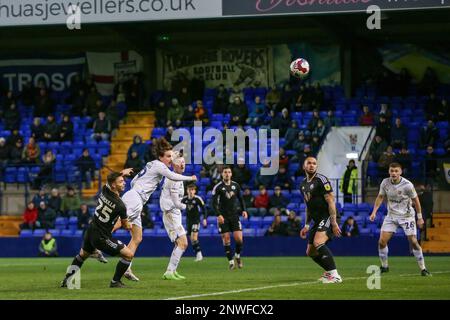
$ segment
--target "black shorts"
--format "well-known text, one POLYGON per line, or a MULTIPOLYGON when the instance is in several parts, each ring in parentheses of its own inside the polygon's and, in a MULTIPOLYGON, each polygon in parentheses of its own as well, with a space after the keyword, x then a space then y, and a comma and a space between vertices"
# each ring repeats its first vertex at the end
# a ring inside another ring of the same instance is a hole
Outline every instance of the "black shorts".
POLYGON ((327 237, 329 238, 327 242, 332 240, 334 238, 334 234, 332 230, 330 217, 329 217, 318 221, 314 223, 314 226, 310 229, 308 237, 308 242, 311 246, 314 242, 314 239, 316 232, 326 232, 327 237))
POLYGON ((97 249, 111 256, 116 256, 120 254, 120 251, 126 246, 122 242, 109 236, 109 237, 104 235, 100 232, 94 227, 90 226, 85 233, 84 238, 82 249, 86 252, 90 253, 94 253, 97 249))
POLYGON ((224 217, 224 223, 222 224, 218 224, 218 230, 220 234, 231 232, 242 231, 242 226, 240 221, 239 216, 235 216, 237 217, 229 218, 224 217))
POLYGON ((187 228, 186 230, 188 235, 189 235, 194 232, 199 232, 200 226, 200 220, 198 219, 192 220, 188 219, 187 222, 187 228))

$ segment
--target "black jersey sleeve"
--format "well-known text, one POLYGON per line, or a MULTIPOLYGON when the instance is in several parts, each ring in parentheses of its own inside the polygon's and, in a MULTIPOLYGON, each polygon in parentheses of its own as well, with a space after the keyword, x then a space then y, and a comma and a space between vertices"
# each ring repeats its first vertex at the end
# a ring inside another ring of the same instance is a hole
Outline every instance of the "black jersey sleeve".
POLYGON ((121 219, 123 220, 128 218, 127 213, 126 206, 124 204, 120 204, 122 205, 118 206, 118 214, 120 218, 121 219))
POLYGON ((203 213, 205 219, 208 215, 207 209, 204 202, 202 198, 198 196, 196 196, 197 201, 197 205, 203 213))
POLYGON ((211 207, 212 205, 213 213, 217 216, 218 216, 220 212, 219 211, 220 191, 219 185, 222 183, 219 183, 213 188, 212 193, 212 202, 211 207))
POLYGON ((187 200, 189 198, 186 196, 184 196, 181 201, 181 203, 186 204, 187 204, 187 200))
POLYGON ((330 182, 328 178, 322 175, 318 175, 318 179, 319 179, 322 190, 324 194, 332 193, 333 191, 333 189, 330 182))

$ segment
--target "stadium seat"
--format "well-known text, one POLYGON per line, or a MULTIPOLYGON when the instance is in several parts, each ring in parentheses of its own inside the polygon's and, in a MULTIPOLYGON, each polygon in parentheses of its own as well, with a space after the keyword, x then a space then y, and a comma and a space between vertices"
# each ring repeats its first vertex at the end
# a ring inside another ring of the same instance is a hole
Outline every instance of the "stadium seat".
POLYGON ((35 229, 33 232, 33 237, 37 237, 42 238, 44 235, 46 231, 47 230, 41 229, 35 229))
POLYGON ((32 237, 33 236, 33 232, 34 231, 30 230, 24 229, 26 230, 21 230, 20 233, 19 237, 20 236, 22 238, 28 237, 32 237))

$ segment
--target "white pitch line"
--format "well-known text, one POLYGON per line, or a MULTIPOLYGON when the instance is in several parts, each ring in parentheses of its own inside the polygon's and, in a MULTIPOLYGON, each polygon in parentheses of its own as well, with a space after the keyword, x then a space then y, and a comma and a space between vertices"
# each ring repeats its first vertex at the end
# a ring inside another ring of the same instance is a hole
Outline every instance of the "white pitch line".
MULTIPOLYGON (((275 288, 287 287, 307 285, 317 284, 322 283, 319 281, 311 281, 307 282, 296 282, 287 284, 283 284, 267 286, 241 289, 228 291, 217 292, 201 294, 185 296, 167 298, 162 300, 172 300, 191 299, 211 296, 215 296, 246 292, 263 290, 275 288)), ((343 281, 354 280, 359 280, 366 279, 369 277, 354 277, 344 278, 343 281)), ((400 275, 400 277, 415 276, 420 276, 420 274, 416 273, 414 274, 406 274, 400 275)), ((431 274, 437 274, 450 273, 450 271, 436 271, 431 274)))

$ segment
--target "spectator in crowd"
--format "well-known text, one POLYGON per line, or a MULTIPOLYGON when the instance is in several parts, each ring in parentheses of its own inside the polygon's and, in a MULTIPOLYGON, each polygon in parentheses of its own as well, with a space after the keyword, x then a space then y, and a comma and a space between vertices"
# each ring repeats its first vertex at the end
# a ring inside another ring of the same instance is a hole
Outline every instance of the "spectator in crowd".
POLYGON ((27 145, 23 148, 22 155, 22 159, 24 163, 33 164, 38 164, 40 161, 41 151, 39 146, 36 142, 34 137, 30 137, 27 145))
POLYGON ((109 140, 110 135, 112 129, 110 121, 106 119, 106 115, 103 111, 98 113, 98 118, 94 121, 93 128, 94 132, 92 135, 92 139, 98 140, 97 141, 97 142, 101 140, 109 140))
POLYGON ((264 163, 263 161, 263 166, 259 169, 255 177, 255 186, 259 187, 261 185, 266 186, 264 187, 269 188, 273 185, 274 175, 266 175, 262 174, 262 169, 265 168, 268 170, 267 168, 271 167, 270 166, 270 162, 269 161, 265 161, 264 163))
POLYGON ((254 207, 254 201, 255 199, 251 192, 250 188, 246 187, 244 190, 242 197, 248 212, 249 216, 253 216, 257 215, 258 211, 259 210, 254 207))
POLYGON ((312 106, 313 106, 318 109, 322 109, 322 108, 324 104, 324 93, 321 87, 319 82, 316 82, 313 87, 311 92, 312 92, 311 96, 312 102, 312 106))
POLYGON ((211 185, 207 188, 211 191, 213 187, 222 180, 221 171, 222 173, 223 164, 214 164, 209 168, 208 172, 208 176, 209 176, 211 180, 211 185))
POLYGON ((420 139, 421 147, 425 147, 430 145, 434 147, 439 138, 439 131, 432 120, 428 120, 427 125, 427 126, 422 128, 420 134, 420 139))
MULTIPOLYGON (((310 132, 311 132, 317 128, 319 121, 323 121, 322 120, 320 117, 319 111, 318 109, 314 109, 312 118, 311 119, 308 123, 307 127, 310 132)), ((323 125, 323 122, 322 123, 323 125)))
POLYGON ((80 88, 77 92, 79 92, 73 97, 72 108, 71 110, 73 115, 78 116, 87 116, 88 112, 88 108, 86 92, 85 90, 80 88))
POLYGON ((344 195, 344 203, 352 203, 353 201, 353 194, 357 193, 357 188, 358 172, 354 159, 350 159, 347 168, 344 173, 340 181, 340 190, 344 195))
POLYGON ((433 92, 436 92, 440 84, 440 82, 436 74, 432 68, 431 67, 427 67, 427 68, 422 79, 420 83, 420 90, 423 95, 428 95, 433 92))
POLYGON ((391 126, 384 115, 381 115, 378 123, 376 126, 376 135, 381 137, 384 141, 390 142, 391 138, 391 126))
POLYGON ((213 107, 213 113, 224 114, 228 111, 227 110, 229 103, 230 99, 228 91, 225 88, 223 84, 219 84, 218 91, 215 99, 215 103, 213 107))
POLYGON ((342 229, 342 236, 347 237, 354 237, 359 236, 359 228, 356 222, 352 216, 350 216, 344 223, 342 226, 341 231, 342 229))
POLYGON ((72 216, 77 216, 77 211, 79 210, 81 202, 80 197, 76 194, 75 190, 72 186, 68 186, 66 195, 62 198, 60 210, 61 211, 63 216, 67 217, 72 216))
POLYGON ((274 217, 274 221, 266 232, 265 236, 287 236, 287 231, 286 224, 282 223, 281 219, 281 215, 275 215, 274 217))
POLYGON ((266 103, 269 109, 277 111, 278 109, 278 104, 280 103, 281 97, 281 93, 278 89, 275 83, 271 87, 271 88, 266 95, 266 103))
POLYGON ((69 115, 64 115, 62 121, 59 126, 59 137, 60 141, 72 141, 73 139, 74 128, 73 124, 70 119, 69 115))
POLYGON ((386 176, 390 164, 395 161, 396 155, 393 151, 393 150, 392 146, 388 146, 386 150, 380 157, 378 161, 378 165, 379 171, 380 172, 379 176, 386 176))
POLYGON ((32 200, 32 201, 34 204, 35 208, 37 208, 39 207, 41 202, 49 203, 48 202, 48 194, 47 194, 45 189, 43 188, 41 188, 37 194, 36 193, 32 200))
POLYGON ((189 92, 187 87, 185 86, 181 88, 181 92, 178 95, 178 100, 181 106, 184 107, 185 107, 189 106, 192 102, 193 101, 190 93, 189 92))
POLYGON ((55 118, 53 114, 49 114, 47 118, 47 122, 44 126, 43 131, 44 140, 49 141, 55 141, 59 140, 58 137, 58 132, 59 130, 58 125, 55 120, 55 118))
POLYGON ((98 110, 102 108, 102 98, 97 89, 94 85, 89 90, 86 101, 87 110, 87 114, 92 117, 93 117, 98 114, 98 113, 103 110, 98 110))
POLYGON ((128 107, 129 105, 130 110, 139 111, 141 107, 142 103, 142 97, 144 89, 143 88, 142 82, 140 79, 140 75, 138 74, 134 74, 131 79, 127 84, 127 88, 128 94, 126 98, 126 103, 128 107))
POLYGON ((431 191, 431 185, 427 185, 426 188, 422 183, 416 187, 416 189, 419 199, 421 205, 423 218, 425 222, 422 231, 421 240, 428 241, 427 232, 427 228, 432 227, 432 220, 434 203, 433 200, 433 195, 431 191))
MULTIPOLYGON (((309 144, 305 144, 304 147, 303 152, 300 154, 299 154, 297 158, 299 163, 302 164, 304 163, 305 159, 311 156, 313 156, 311 147, 309 144)), ((299 170, 303 172, 302 166, 300 166, 299 170)))
POLYGON ((368 106, 363 106, 363 114, 360 116, 359 123, 362 126, 373 126, 374 124, 374 117, 370 110, 368 106))
POLYGON ((230 123, 231 126, 235 126, 244 125, 246 121, 248 113, 248 110, 246 105, 242 101, 239 97, 235 97, 233 102, 229 107, 229 113, 231 118, 230 123))
POLYGON ((383 116, 390 125, 391 121, 392 114, 389 108, 389 105, 385 103, 382 103, 380 107, 380 110, 378 116, 378 121, 383 116))
POLYGON ((265 111, 266 107, 263 102, 262 104, 261 98, 260 96, 256 96, 253 103, 249 106, 249 117, 246 121, 248 125, 256 127, 262 123, 265 117, 265 111))
POLYGON ((6 139, 2 137, 0 137, 0 176, 2 172, 2 168, 6 166, 9 160, 10 149, 9 145, 6 144, 6 139))
POLYGON ((197 100, 197 105, 194 113, 196 122, 197 121, 202 121, 203 124, 208 124, 209 120, 208 118, 208 114, 205 108, 204 109, 203 101, 201 100, 197 100))
POLYGON ((145 164, 144 163, 143 159, 138 157, 140 156, 138 154, 134 149, 131 153, 130 157, 128 157, 124 166, 124 168, 133 168, 133 172, 136 173, 140 172, 143 168, 145 164))
POLYGON ((441 106, 441 103, 437 98, 434 92, 432 92, 429 96, 429 98, 426 104, 425 108, 426 114, 428 119, 430 119, 434 121, 436 120, 438 116, 438 112, 441 106))
POLYGON ((285 85, 281 94, 281 98, 276 110, 274 111, 278 112, 284 109, 286 109, 290 110, 292 106, 295 102, 296 101, 296 97, 295 92, 294 92, 289 84, 285 84, 285 85))
POLYGON ((297 236, 300 234, 301 226, 301 221, 299 217, 297 217, 295 211, 290 211, 288 215, 287 224, 286 222, 287 228, 286 227, 287 236, 297 236))
POLYGON ((277 116, 277 127, 271 129, 279 129, 279 136, 282 137, 286 134, 287 130, 289 127, 291 123, 291 118, 289 112, 287 108, 284 108, 282 111, 280 116, 277 116))
MULTIPOLYGON (((120 116, 119 111, 116 100, 112 99, 106 109, 106 119, 111 123, 111 127, 112 131, 113 132, 118 129, 119 125, 120 116)), ((114 137, 114 132, 113 135, 114 137)))
POLYGON ((402 146, 406 146, 407 140, 407 136, 408 132, 407 128, 403 125, 400 118, 395 118, 395 123, 391 130, 391 145, 395 148, 401 148, 402 146))
POLYGON ((234 181, 238 183, 240 185, 248 185, 248 182, 249 184, 251 178, 251 174, 250 170, 246 167, 245 163, 245 159, 241 158, 239 158, 237 162, 237 165, 233 167, 232 172, 232 176, 234 181))
POLYGON ((394 160, 400 164, 401 164, 403 173, 404 176, 408 176, 410 169, 411 171, 412 159, 410 153, 406 146, 402 146, 399 152, 396 156, 396 160, 394 160))
POLYGON ((334 115, 334 114, 333 110, 328 110, 327 115, 323 120, 325 128, 329 129, 330 128, 334 126, 340 126, 340 119, 336 118, 334 115))
MULTIPOLYGON (((11 104, 16 104, 17 99, 16 98, 12 90, 8 90, 5 95, 3 99, 4 100, 0 102, 0 116, 1 114, 2 116, 1 111, 5 111, 5 109, 8 109, 11 104)), ((0 93, 2 92, 2 88, 0 88, 0 93)))
POLYGON ((287 130, 285 136, 284 135, 285 141, 284 148, 288 150, 293 149, 294 142, 297 140, 300 130, 298 128, 298 124, 296 120, 292 120, 291 123, 290 127, 287 130))
POLYGON ((319 137, 319 140, 322 140, 324 137, 326 132, 326 128, 322 120, 319 120, 317 123, 316 127, 312 130, 312 134, 314 137, 314 135, 319 137))
POLYGON ((52 208, 48 207, 46 202, 42 201, 41 201, 39 205, 38 212, 38 217, 36 223, 36 228, 43 229, 53 229, 55 224, 56 214, 56 213, 52 208))
POLYGON ((290 167, 289 166, 289 158, 286 154, 285 148, 280 148, 279 151, 279 164, 280 168, 282 166, 286 168, 290 167))
POLYGON ((39 117, 35 117, 33 120, 33 124, 31 125, 31 129, 32 135, 35 139, 38 142, 43 140, 44 136, 44 127, 41 123, 41 119, 39 117))
POLYGON ((144 143, 142 137, 138 135, 135 135, 133 138, 133 143, 129 148, 127 153, 127 157, 130 158, 131 156, 131 154, 134 150, 137 154, 139 159, 144 159, 146 153, 148 149, 148 147, 146 143, 144 143))
POLYGON ((233 86, 232 91, 229 97, 229 104, 232 104, 236 102, 236 98, 239 98, 240 101, 243 101, 244 99, 244 95, 242 90, 237 86, 233 86))
POLYGON ((20 114, 14 101, 6 108, 3 113, 3 119, 5 127, 6 130, 10 130, 19 129, 20 123, 20 114))
POLYGON ((287 171, 286 167, 280 165, 278 173, 275 175, 274 184, 279 186, 284 190, 291 190, 292 186, 292 179, 288 172, 287 171))
POLYGON ((433 146, 429 145, 426 150, 425 159, 425 171, 427 179, 431 179, 432 182, 436 177, 438 172, 438 165, 437 156, 434 150, 433 146))
POLYGON ((276 186, 274 189, 274 193, 271 197, 270 195, 269 204, 269 213, 273 215, 274 215, 278 212, 279 213, 284 210, 287 206, 289 202, 287 198, 282 195, 281 188, 280 186, 276 186))
POLYGON ((181 126, 184 116, 185 109, 179 104, 177 99, 175 97, 173 100, 172 98, 172 103, 167 113, 167 119, 166 126, 173 126, 177 127, 181 126))
POLYGON ((48 93, 47 89, 43 88, 39 89, 39 94, 35 102, 35 108, 34 115, 40 117, 46 116, 54 112, 54 103, 49 96, 48 93))
POLYGON ((320 143, 320 139, 318 135, 314 134, 312 137, 312 140, 310 144, 311 148, 311 151, 313 155, 317 155, 320 149, 321 144, 320 143))
POLYGON ((172 135, 174 131, 174 128, 172 126, 168 126, 170 127, 167 127, 165 138, 169 143, 173 146, 179 142, 173 141, 172 140, 172 135))
POLYGON ((293 102, 291 108, 292 111, 295 112, 309 111, 311 106, 311 101, 309 92, 304 85, 301 85, 298 91, 294 94, 293 98, 293 102))
POLYGON ((53 235, 49 232, 46 232, 39 246, 39 256, 42 257, 56 257, 58 256, 56 239, 51 236, 53 235))
POLYGON ((257 210, 258 211, 254 214, 261 216, 265 216, 267 213, 268 208, 269 210, 269 197, 266 189, 265 186, 260 186, 259 189, 259 194, 255 197, 254 202, 254 206, 257 210))
POLYGON ((91 221, 91 215, 87 204, 82 203, 77 212, 78 222, 78 229, 83 230, 83 233, 87 230, 91 221))
POLYGON ((17 146, 16 145, 17 141, 19 141, 19 140, 23 142, 24 139, 19 132, 19 130, 18 129, 14 129, 11 134, 7 139, 7 144, 11 147, 17 146))
POLYGON ((47 203, 49 207, 53 209, 56 212, 57 216, 61 216, 62 214, 61 210, 62 204, 62 199, 57 188, 53 188, 51 191, 50 196, 47 203))
POLYGON ((442 99, 441 102, 441 103, 437 111, 437 114, 436 121, 450 121, 450 111, 448 103, 446 99, 442 99))
POLYGON ((149 211, 148 206, 144 206, 144 207, 141 213, 141 217, 142 225, 143 229, 153 229, 154 227, 154 223, 152 219, 151 215, 149 211))
POLYGON ((40 189, 42 185, 43 185, 51 181, 52 181, 53 168, 56 161, 56 160, 55 156, 51 150, 48 150, 44 155, 42 159, 42 165, 40 170, 38 174, 33 183, 34 188, 36 189, 40 189))
POLYGON ((194 123, 195 119, 195 112, 194 108, 191 103, 191 105, 188 105, 187 108, 184 113, 183 120, 185 126, 187 126, 192 127, 194 123))
POLYGON ((166 104, 164 100, 160 100, 155 108, 155 115, 156 127, 165 127, 167 124, 167 115, 168 111, 166 107, 166 104))
POLYGON ((86 188, 89 189, 91 188, 91 182, 93 178, 94 180, 95 175, 96 165, 94 159, 90 156, 89 151, 86 147, 78 160, 76 161, 76 165, 79 169, 81 174, 82 180, 82 181, 86 182, 86 188))
POLYGON ((308 143, 307 141, 303 131, 300 131, 298 135, 298 137, 296 141, 294 141, 293 146, 293 150, 297 152, 297 153, 299 156, 302 152, 303 154, 304 146, 308 143))
POLYGON ((14 146, 10 149, 10 153, 9 157, 10 161, 9 160, 10 164, 17 165, 21 164, 23 161, 22 162, 22 157, 23 149, 24 149, 22 140, 17 140, 15 146, 14 146))
POLYGON ((380 157, 386 149, 387 147, 387 143, 379 136, 375 136, 375 138, 370 148, 370 155, 373 161, 377 163, 380 157))
POLYGON ((38 211, 33 202, 34 201, 30 201, 27 206, 23 214, 23 222, 20 226, 21 230, 25 229, 29 229, 34 230, 38 214, 38 211))

